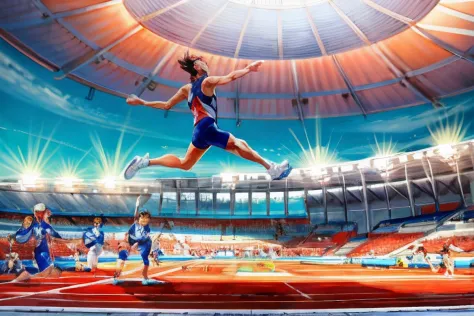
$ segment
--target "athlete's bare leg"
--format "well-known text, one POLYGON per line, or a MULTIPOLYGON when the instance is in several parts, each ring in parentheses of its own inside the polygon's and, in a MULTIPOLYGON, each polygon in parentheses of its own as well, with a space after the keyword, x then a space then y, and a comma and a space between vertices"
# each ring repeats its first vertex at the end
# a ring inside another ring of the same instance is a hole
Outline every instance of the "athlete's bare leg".
POLYGON ((226 148, 227 151, 232 153, 245 159, 258 163, 267 169, 269 169, 270 165, 255 151, 243 140, 237 138, 231 134, 230 135, 226 148))
POLYGON ((154 165, 158 165, 167 167, 172 168, 177 168, 185 170, 190 170, 201 158, 205 153, 208 149, 200 149, 196 147, 192 144, 190 144, 184 158, 180 158, 174 155, 168 154, 155 159, 150 159, 149 164, 150 166, 154 165))

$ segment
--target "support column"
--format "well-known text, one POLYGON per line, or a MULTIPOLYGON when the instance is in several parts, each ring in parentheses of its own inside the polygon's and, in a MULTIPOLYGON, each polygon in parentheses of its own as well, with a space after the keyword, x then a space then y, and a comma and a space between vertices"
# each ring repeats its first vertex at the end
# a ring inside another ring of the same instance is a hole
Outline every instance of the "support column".
POLYGON ((176 211, 178 215, 180 214, 181 204, 181 197, 180 193, 181 193, 180 185, 180 181, 178 180, 176 180, 176 196, 177 206, 176 211))
POLYGON ((390 219, 392 219, 392 212, 390 200, 388 192, 388 189, 386 184, 384 184, 384 190, 385 194, 386 202, 389 218, 390 219))
POLYGON ((327 200, 327 189, 324 185, 322 189, 323 194, 323 198, 324 214, 324 220, 325 224, 328 224, 328 217, 327 200))
POLYGON ((411 216, 415 217, 415 204, 413 198, 412 187, 411 180, 410 182, 408 175, 407 166, 405 163, 405 173, 407 189, 409 203, 411 212, 411 216))
POLYGON ((439 203, 438 196, 436 181, 434 177, 434 173, 433 172, 431 163, 429 159, 427 158, 425 158, 428 164, 431 176, 431 178, 430 180, 432 188, 433 196, 435 204, 435 212, 438 213, 440 212, 440 207, 439 203))
POLYGON ((308 217, 309 219, 310 217, 310 215, 308 203, 307 200, 308 202, 308 190, 306 187, 304 190, 304 199, 305 211, 308 217))
POLYGON ((230 215, 233 216, 235 211, 235 189, 231 189, 230 192, 230 215))
POLYGON ((248 196, 248 204, 249 216, 252 216, 252 188, 250 184, 250 190, 248 196))
POLYGON ((212 192, 212 210, 214 215, 216 215, 217 209, 217 192, 212 192))
POLYGON ((460 174, 459 169, 458 161, 456 160, 455 160, 457 176, 457 178, 459 186, 459 190, 461 198, 463 205, 462 205, 463 207, 467 206, 464 193, 463 190, 461 178, 460 174))
POLYGON ((266 206, 267 216, 270 216, 270 192, 268 189, 266 192, 266 206))
POLYGON ((286 179, 285 182, 284 199, 284 210, 285 216, 287 216, 289 215, 288 202, 289 201, 288 194, 288 179, 286 179))
POLYGON ((366 216, 367 232, 371 232, 372 230, 372 220, 370 211, 368 203, 367 189, 366 185, 365 176, 361 170, 360 172, 362 184, 364 204, 365 212, 366 216))
POLYGON ((160 216, 162 212, 163 195, 163 188, 160 184, 160 196, 159 200, 158 215, 160 216))
POLYGON ((197 191, 195 193, 195 211, 196 216, 199 216, 199 201, 200 197, 199 190, 198 188, 197 191))
POLYGON ((343 198, 344 204, 344 210, 345 222, 348 222, 348 210, 347 195, 345 179, 344 175, 342 175, 343 184, 342 189, 343 198))

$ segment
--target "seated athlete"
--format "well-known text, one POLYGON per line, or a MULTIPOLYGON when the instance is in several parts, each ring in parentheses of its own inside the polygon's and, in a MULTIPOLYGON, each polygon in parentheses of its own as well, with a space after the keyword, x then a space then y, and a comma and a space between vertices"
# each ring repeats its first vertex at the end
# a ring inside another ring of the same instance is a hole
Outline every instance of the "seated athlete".
POLYGON ((142 284, 145 285, 151 285, 159 283, 158 281, 148 278, 149 259, 152 243, 150 236, 151 231, 149 225, 151 218, 151 214, 146 210, 139 211, 140 206, 142 205, 141 199, 142 195, 137 198, 134 215, 135 221, 130 228, 127 234, 127 240, 130 247, 130 251, 127 251, 126 246, 122 245, 119 250, 119 258, 117 261, 117 268, 114 277, 114 284, 118 284, 119 282, 118 278, 122 271, 125 262, 128 258, 129 252, 133 250, 138 249, 142 258, 144 266, 142 272, 143 279, 142 284))
POLYGON ((131 105, 142 105, 159 109, 168 110, 183 101, 187 100, 188 105, 194 117, 194 129, 191 143, 184 158, 168 154, 158 158, 150 159, 148 153, 143 157, 136 156, 128 165, 125 170, 124 176, 127 180, 133 178, 140 169, 150 166, 162 166, 189 170, 195 165, 211 146, 215 146, 248 160, 258 163, 265 168, 273 180, 283 179, 289 175, 292 169, 287 160, 277 164, 265 160, 244 141, 227 132, 220 129, 217 124, 217 98, 215 88, 220 85, 225 85, 252 72, 257 72, 264 61, 253 62, 243 69, 234 71, 225 76, 210 76, 209 68, 203 58, 186 53, 183 59, 178 61, 182 69, 191 75, 191 83, 181 87, 175 95, 166 102, 158 101, 147 102, 131 94, 127 99, 127 103, 131 105))
POLYGON ((104 233, 101 229, 105 223, 105 219, 101 216, 96 216, 93 220, 93 227, 89 227, 83 234, 83 240, 84 244, 89 250, 87 257, 87 265, 91 272, 93 272, 95 278, 99 257, 103 253, 104 239, 104 233))
POLYGON ((16 278, 20 278, 21 275, 23 279, 23 276, 27 277, 29 274, 26 270, 21 261, 19 257, 18 253, 13 252, 9 252, 11 253, 6 255, 4 263, 0 266, 0 274, 14 274, 16 278))

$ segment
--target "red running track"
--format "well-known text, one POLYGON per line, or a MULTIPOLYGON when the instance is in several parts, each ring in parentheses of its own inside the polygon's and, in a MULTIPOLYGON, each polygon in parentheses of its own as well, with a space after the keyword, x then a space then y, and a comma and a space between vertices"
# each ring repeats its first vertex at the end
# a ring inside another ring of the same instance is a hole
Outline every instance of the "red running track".
POLYGON ((65 273, 61 278, 51 279, 35 279, 22 283, 5 282, 0 284, 0 306, 24 306, 98 308, 145 309, 176 309, 180 310, 199 309, 215 310, 260 309, 326 309, 446 306, 474 305, 474 273, 468 269, 461 271, 452 279, 443 276, 444 271, 434 274, 427 270, 407 269, 379 270, 363 268, 359 266, 332 266, 304 265, 292 262, 277 262, 275 273, 265 272, 265 267, 259 266, 254 262, 230 261, 200 261, 186 262, 187 270, 182 269, 183 263, 170 263, 163 267, 150 269, 150 275, 167 283, 151 286, 141 286, 139 267, 134 267, 125 278, 125 282, 116 286, 112 284, 109 270, 100 278, 90 277, 88 273, 65 273), (243 267, 252 267, 255 272, 239 273, 238 269, 243 267))

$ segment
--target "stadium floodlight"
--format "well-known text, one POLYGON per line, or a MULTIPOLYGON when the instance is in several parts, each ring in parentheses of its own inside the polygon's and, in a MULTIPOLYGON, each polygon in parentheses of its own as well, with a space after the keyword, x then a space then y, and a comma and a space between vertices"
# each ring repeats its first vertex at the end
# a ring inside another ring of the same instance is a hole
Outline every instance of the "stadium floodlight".
POLYGON ((402 155, 397 158, 399 158, 399 162, 401 163, 405 163, 408 162, 408 155, 402 155))
POLYGON ((382 158, 377 158, 373 160, 373 164, 376 169, 381 170, 386 170, 390 168, 390 158, 384 157, 380 157, 382 158))
POLYGON ((423 158, 424 154, 423 152, 417 152, 413 154, 413 158, 418 160, 423 158))
POLYGON ((106 176, 100 181, 104 186, 107 189, 114 189, 116 186, 116 177, 114 176, 106 176))
POLYGON ((446 159, 448 159, 453 158, 456 152, 452 145, 448 144, 444 144, 437 147, 436 150, 440 156, 441 156, 446 159))
POLYGON ((20 184, 24 187, 35 187, 40 176, 40 174, 33 172, 29 173, 26 173, 21 176, 20 184))
POLYGON ((354 166, 352 164, 348 164, 346 165, 342 165, 340 168, 342 172, 349 172, 354 170, 354 166))
POLYGON ((370 168, 370 161, 368 160, 362 160, 364 161, 360 161, 357 166, 359 170, 360 169, 363 169, 370 168))
POLYGON ((82 179, 80 179, 76 177, 58 177, 56 183, 54 184, 62 186, 65 188, 73 188, 74 184, 76 184, 85 181, 82 179))
POLYGON ((221 181, 225 183, 229 183, 233 182, 233 179, 235 175, 232 173, 221 173, 220 175, 221 181))

